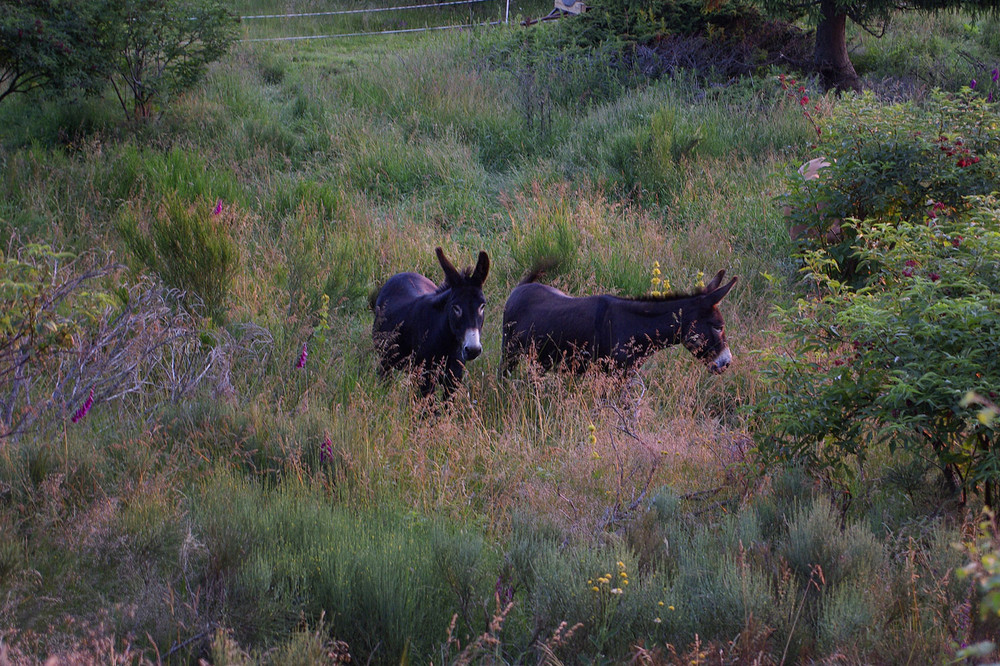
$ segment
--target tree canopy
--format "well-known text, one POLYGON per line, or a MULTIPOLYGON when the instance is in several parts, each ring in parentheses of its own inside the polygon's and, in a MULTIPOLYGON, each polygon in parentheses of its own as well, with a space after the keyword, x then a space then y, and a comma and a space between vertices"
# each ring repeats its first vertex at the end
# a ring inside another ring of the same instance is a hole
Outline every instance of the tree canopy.
POLYGON ((101 3, 88 0, 0 0, 0 101, 13 93, 24 93, 44 87, 49 87, 87 91, 94 89, 102 80, 103 52, 98 19, 101 3))
POLYGON ((912 10, 933 12, 956 8, 976 14, 983 13, 997 13, 1000 9, 1000 0, 764 0, 765 7, 770 11, 790 17, 809 17, 815 22, 816 28, 814 64, 826 88, 841 90, 860 90, 860 82, 849 56, 846 43, 846 28, 848 19, 875 35, 881 35, 894 14, 900 11, 912 10))

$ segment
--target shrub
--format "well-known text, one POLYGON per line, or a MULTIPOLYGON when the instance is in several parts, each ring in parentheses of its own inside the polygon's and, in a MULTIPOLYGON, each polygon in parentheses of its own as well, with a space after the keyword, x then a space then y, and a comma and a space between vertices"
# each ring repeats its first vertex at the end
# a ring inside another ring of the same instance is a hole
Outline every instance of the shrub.
POLYGON ((654 2, 642 2, 638 0, 607 0, 595 5, 592 10, 580 16, 572 32, 581 42, 593 45, 619 38, 644 43, 673 34, 692 34, 705 32, 718 35, 750 16, 757 16, 751 5, 741 2, 728 2, 714 3, 701 0, 658 0, 654 2))
POLYGON ((819 126, 821 133, 813 154, 827 163, 815 179, 805 180, 797 174, 790 178, 786 206, 789 221, 804 250, 823 249, 836 261, 824 267, 840 279, 859 280, 876 271, 877 265, 860 266, 855 252, 863 243, 864 227, 845 225, 847 219, 870 220, 870 224, 899 221, 920 222, 936 205, 964 211, 969 205, 965 196, 990 194, 1000 179, 1000 134, 995 130, 1000 122, 1000 108, 969 89, 952 96, 937 91, 923 107, 911 102, 883 106, 871 93, 843 100, 836 114, 819 126))
POLYGON ((329 500, 311 489, 288 480, 272 490, 221 471, 201 486, 191 500, 194 529, 208 550, 208 576, 227 585, 227 625, 240 628, 236 638, 263 645, 292 629, 300 613, 314 623, 324 614, 336 635, 348 643, 354 656, 375 663, 399 663, 403 657, 423 662, 444 639, 453 612, 460 612, 452 584, 492 594, 492 581, 484 581, 477 572, 476 559, 459 540, 446 538, 419 520, 387 509, 357 514, 329 504, 329 500), (453 576, 450 581, 441 575, 449 570, 453 576))
POLYGON ((935 206, 934 216, 917 222, 898 216, 883 222, 868 220, 847 226, 859 246, 855 255, 859 266, 880 267, 876 279, 858 289, 830 277, 833 250, 821 249, 805 255, 807 276, 817 294, 776 310, 780 343, 764 353, 768 388, 757 410, 763 421, 759 449, 765 460, 807 463, 815 473, 832 475, 842 481, 863 469, 871 447, 886 446, 890 453, 900 448, 936 460, 954 486, 969 490, 982 489, 987 503, 995 504, 1000 476, 996 423, 978 419, 979 409, 962 401, 969 390, 994 398, 1000 369, 997 342, 1000 338, 1000 205, 995 197, 968 198, 956 209, 935 206))
POLYGON ((126 209, 118 224, 118 230, 139 266, 156 272, 166 284, 197 296, 204 304, 209 315, 218 318, 224 316, 226 301, 239 259, 238 247, 219 217, 205 201, 189 207, 177 195, 168 195, 148 225, 148 231, 142 228, 137 208, 126 209))
POLYGON ((807 584, 815 566, 821 567, 824 587, 835 588, 843 583, 850 583, 857 579, 864 580, 878 572, 884 563, 882 551, 870 531, 860 525, 850 524, 842 528, 839 515, 829 501, 821 496, 808 505, 801 508, 793 515, 786 535, 780 545, 779 552, 804 588, 807 584))

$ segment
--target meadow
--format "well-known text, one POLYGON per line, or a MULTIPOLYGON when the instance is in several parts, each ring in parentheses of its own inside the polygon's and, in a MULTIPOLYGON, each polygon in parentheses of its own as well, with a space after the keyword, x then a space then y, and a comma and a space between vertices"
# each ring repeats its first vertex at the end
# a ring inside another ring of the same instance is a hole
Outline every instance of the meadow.
MULTIPOLYGON (((849 495, 803 467, 766 467, 756 455, 766 353, 790 342, 776 333, 773 308, 793 302, 803 286, 781 199, 818 138, 815 125, 836 116, 844 101, 803 80, 812 115, 779 84, 775 68, 727 81, 693 73, 647 79, 605 55, 557 52, 558 23, 522 28, 515 17, 546 14, 550 5, 518 3, 508 27, 330 40, 237 43, 200 84, 147 121, 124 120, 109 96, 78 101, 12 98, 0 105, 0 229, 5 289, 32 289, 41 304, 64 284, 50 330, 66 332, 26 384, 4 371, 5 426, 24 425, 0 441, 0 663, 40 663, 53 654, 73 663, 454 663, 940 663, 983 636, 975 588, 955 574, 970 556, 954 545, 973 538, 981 499, 958 503, 919 460, 878 450, 849 495), (520 369, 511 377, 498 376, 502 304, 523 273, 545 256, 560 259, 546 279, 568 293, 648 293, 655 265, 676 291, 690 291, 721 268, 741 279, 721 306, 735 364, 715 377, 678 345, 645 364, 640 381, 624 385, 597 373, 576 377, 520 369), (391 274, 409 269, 438 280, 437 245, 458 265, 472 264, 481 249, 491 256, 483 355, 468 366, 464 385, 446 407, 418 399, 406 374, 377 379, 368 298, 391 274)), ((884 38, 852 34, 855 62, 879 105, 927 100, 934 88, 956 91, 1000 60, 997 21, 946 14, 901 16, 884 38)), ((308 3, 241 3, 237 11, 310 10, 308 3)))

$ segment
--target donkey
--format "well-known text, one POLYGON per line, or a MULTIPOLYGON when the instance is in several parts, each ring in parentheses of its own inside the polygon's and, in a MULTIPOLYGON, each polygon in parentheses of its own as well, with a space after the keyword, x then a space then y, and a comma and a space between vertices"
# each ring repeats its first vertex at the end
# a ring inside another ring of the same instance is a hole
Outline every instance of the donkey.
POLYGON ((580 374, 596 362, 609 371, 622 374, 638 369, 655 351, 680 342, 714 374, 723 373, 733 360, 726 341, 723 318, 717 306, 737 282, 735 276, 726 286, 721 286, 725 271, 721 271, 702 289, 692 294, 623 298, 610 295, 572 297, 553 287, 536 283, 540 271, 536 269, 525 276, 510 294, 504 309, 501 371, 509 373, 516 367, 520 356, 533 350, 545 372, 560 364, 580 374))
POLYGON ((463 377, 465 363, 476 358, 482 353, 481 334, 484 321, 485 303, 482 287, 489 271, 490 263, 487 253, 480 251, 475 269, 457 270, 438 246, 436 254, 445 275, 445 281, 439 286, 420 274, 407 272, 394 275, 380 289, 372 304, 374 315, 372 334, 375 347, 380 357, 379 375, 384 378, 391 370, 411 367, 419 372, 418 384, 422 395, 426 397, 441 383, 446 400, 463 377))

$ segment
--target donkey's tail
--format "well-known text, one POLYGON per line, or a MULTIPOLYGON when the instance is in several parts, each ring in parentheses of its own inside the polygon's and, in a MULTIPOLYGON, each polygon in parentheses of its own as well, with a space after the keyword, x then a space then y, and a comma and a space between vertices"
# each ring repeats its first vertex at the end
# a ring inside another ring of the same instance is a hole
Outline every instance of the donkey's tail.
POLYGON ((534 266, 520 279, 518 286, 535 282, 539 278, 546 273, 558 267, 560 261, 554 257, 544 257, 535 262, 534 266))

